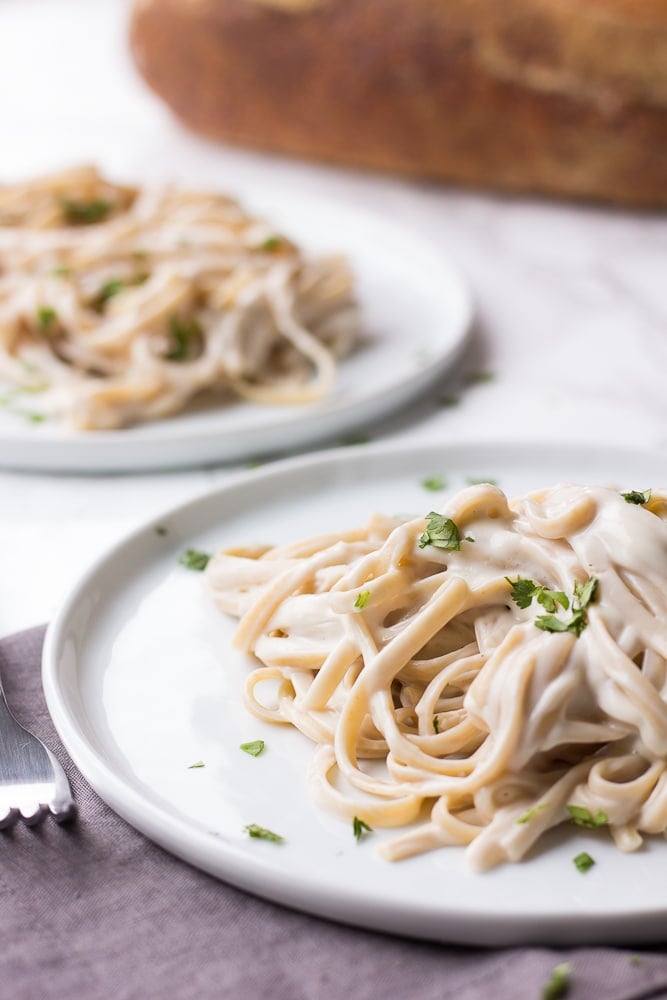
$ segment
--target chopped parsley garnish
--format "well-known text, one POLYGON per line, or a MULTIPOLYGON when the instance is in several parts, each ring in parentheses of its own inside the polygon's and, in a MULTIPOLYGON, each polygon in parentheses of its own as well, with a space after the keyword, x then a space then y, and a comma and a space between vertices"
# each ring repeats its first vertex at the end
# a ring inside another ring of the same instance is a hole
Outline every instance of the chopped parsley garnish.
POLYGON ((96 305, 102 306, 111 298, 119 294, 124 289, 126 282, 121 279, 112 279, 103 285, 96 296, 96 305))
POLYGON ((465 382, 469 385, 483 384, 494 380, 495 376, 493 372, 476 372, 468 375, 465 382))
POLYGON ((167 535, 168 533, 167 529, 163 526, 161 525, 157 525, 154 530, 157 535, 163 537, 167 535))
POLYGON ((169 323, 169 329, 171 340, 171 347, 165 355, 167 360, 179 362, 188 360, 192 353, 193 344, 202 336, 202 328, 195 318, 186 323, 177 315, 171 315, 169 323))
POLYGON ((572 824, 590 829, 594 829, 608 825, 609 821, 606 813, 602 811, 597 811, 594 815, 587 808, 569 804, 566 807, 570 815, 572 824))
POLYGON ((587 852, 583 852, 574 857, 573 862, 580 873, 584 873, 590 870, 595 864, 594 860, 587 852))
POLYGON ((179 556, 179 563, 188 569, 195 571, 201 571, 205 570, 211 558, 207 553, 193 549, 188 549, 179 556))
POLYGON ((642 960, 641 956, 637 954, 633 954, 628 956, 628 963, 633 966, 639 966, 642 960))
POLYGON ((453 520, 435 512, 430 512, 427 516, 427 529, 419 536, 419 547, 423 548, 429 545, 445 550, 460 551, 462 540, 471 542, 475 540, 467 536, 461 540, 458 528, 453 520))
POLYGON ((439 720, 438 716, 434 716, 433 719, 433 729, 435 734, 439 734, 440 730, 439 729, 439 720))
POLYGON ((282 843, 285 839, 280 835, 275 833, 268 829, 253 823, 245 826, 244 831, 252 838, 262 839, 277 843, 282 843))
POLYGON ((423 479, 421 483, 422 487, 430 491, 441 491, 445 489, 447 484, 443 476, 439 475, 434 475, 434 476, 423 479))
POLYGON ((356 815, 353 819, 353 835, 358 843, 366 833, 372 832, 373 828, 358 817, 356 815))
POLYGON ((372 439, 370 436, 362 435, 352 437, 348 438, 341 443, 346 446, 352 446, 363 445, 369 443, 372 439))
POLYGON ((205 767, 205 763, 201 760, 200 760, 188 766, 188 769, 197 769, 205 767))
POLYGON ((490 485, 494 486, 497 485, 497 480, 489 477, 484 478, 480 477, 475 477, 468 476, 466 479, 466 483, 471 486, 478 485, 490 485))
POLYGON ((369 600, 371 595, 371 591, 367 590, 359 593, 354 603, 354 608, 359 609, 365 608, 369 600))
POLYGON ((258 249, 263 252, 274 253, 282 249, 284 242, 283 237, 276 235, 272 235, 266 239, 259 245, 258 249))
POLYGON ((257 757, 265 750, 265 742, 260 739, 240 744, 241 750, 253 757, 257 757))
POLYGON ((548 803, 541 803, 529 809, 516 819, 516 824, 524 824, 530 822, 534 817, 536 815, 547 807, 548 803))
POLYGON ((560 619, 552 615, 542 615, 535 619, 535 626, 543 631, 554 632, 570 632, 579 637, 587 626, 588 622, 586 611, 589 605, 595 600, 598 582, 596 577, 589 577, 583 585, 575 581, 571 616, 569 620, 560 619))
POLYGON ((630 491, 621 494, 627 503, 637 505, 643 505, 648 503, 651 498, 652 492, 651 488, 644 491, 630 491))
POLYGON ((580 608, 585 610, 588 605, 594 601, 598 582, 596 577, 588 577, 584 584, 580 584, 579 582, 575 582, 574 587, 574 597, 578 602, 580 608))
POLYGON ((135 287, 144 283, 150 276, 148 272, 135 273, 133 277, 125 279, 121 278, 114 278, 102 285, 94 298, 90 303, 91 307, 99 312, 103 311, 104 307, 109 300, 119 294, 125 289, 129 287, 135 287))
POLYGON ((39 412, 27 410, 23 409, 20 404, 25 393, 35 393, 43 390, 47 386, 26 387, 9 390, 6 394, 0 395, 0 407, 6 407, 9 412, 30 422, 36 424, 44 422, 48 419, 46 414, 39 412))
POLYGON ((40 330, 45 333, 48 332, 52 325, 56 322, 58 317, 56 310, 49 306, 40 306, 37 311, 37 317, 40 330))
POLYGON ((443 408, 449 408, 454 407, 460 405, 460 398, 456 396, 443 396, 438 401, 438 405, 443 408))
POLYGON ((72 273, 71 269, 65 266, 59 266, 54 268, 52 272, 54 276, 63 278, 65 277, 69 277, 72 273))
POLYGON ((571 963, 562 963, 554 967, 549 979, 542 989, 542 1000, 559 1000, 567 995, 570 983, 571 963))
POLYGON ((534 583, 532 580, 519 578, 514 581, 505 576, 506 581, 512 586, 511 598, 522 609, 528 608, 534 597, 548 612, 556 612, 558 603, 564 610, 569 610, 569 600, 564 592, 551 590, 542 585, 534 583))
POLYGON ((64 197, 60 202, 62 211, 68 223, 75 225, 88 225, 100 222, 106 218, 113 207, 111 202, 103 200, 75 201, 64 197))

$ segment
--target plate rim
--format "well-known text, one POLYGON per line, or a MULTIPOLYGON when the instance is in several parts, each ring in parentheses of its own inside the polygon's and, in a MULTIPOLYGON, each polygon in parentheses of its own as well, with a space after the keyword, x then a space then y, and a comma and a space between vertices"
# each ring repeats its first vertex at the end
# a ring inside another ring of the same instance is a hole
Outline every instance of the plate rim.
MULTIPOLYGON (((60 652, 70 620, 91 582, 110 562, 166 518, 183 516, 250 485, 310 469, 313 475, 320 465, 364 464, 372 459, 441 455, 463 454, 493 447, 502 460, 524 461, 538 446, 537 442, 482 440, 441 445, 422 441, 390 441, 319 451, 271 462, 258 468, 236 471, 223 484, 207 489, 147 519, 104 550, 73 585, 47 629, 42 656, 42 684, 50 716, 65 749, 77 769, 100 798, 135 829, 177 857, 215 877, 258 896, 327 919, 411 937, 457 943, 497 946, 525 943, 632 943, 655 940, 660 931, 655 926, 667 916, 667 893, 664 904, 608 913, 584 910, 576 914, 545 914, 544 910, 524 910, 518 915, 476 907, 467 910, 425 909, 422 901, 413 909, 413 930, 405 930, 405 910, 400 918, 377 901, 369 901, 362 892, 338 891, 327 885, 325 903, 294 888, 289 876, 264 865, 260 857, 249 857, 234 844, 193 827, 192 822, 143 797, 130 778, 122 777, 80 730, 74 710, 60 681, 60 652), (596 925, 592 933, 588 932, 591 921, 596 925)), ((664 466, 667 458, 656 450, 597 443, 594 448, 609 461, 622 461, 624 456, 664 466)), ((554 453, 585 456, 590 446, 579 444, 574 447, 558 442, 551 447, 554 453)), ((224 506, 219 519, 224 521, 224 506)))

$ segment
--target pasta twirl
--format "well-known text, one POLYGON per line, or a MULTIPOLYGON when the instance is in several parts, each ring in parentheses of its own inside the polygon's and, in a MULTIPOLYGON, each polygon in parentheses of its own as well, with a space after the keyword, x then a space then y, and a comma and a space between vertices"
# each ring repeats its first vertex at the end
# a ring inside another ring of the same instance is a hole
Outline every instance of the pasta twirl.
POLYGON ((311 403, 332 390, 337 358, 350 351, 359 333, 351 270, 341 257, 311 259, 266 223, 247 215, 235 201, 221 195, 166 187, 141 190, 108 182, 93 167, 82 167, 23 184, 0 188, 0 377, 24 392, 38 393, 42 412, 61 416, 78 429, 110 429, 180 412, 191 400, 243 398, 263 403, 311 403))
POLYGON ((215 554, 206 571, 206 582, 220 609, 240 618, 235 644, 262 662, 248 677, 244 702, 255 716, 295 726, 317 745, 308 777, 315 802, 343 818, 360 817, 371 826, 410 827, 380 848, 386 859, 398 859, 446 845, 466 845, 468 862, 478 870, 521 859, 547 829, 567 821, 609 829, 619 849, 630 851, 641 845, 643 835, 667 831, 667 495, 632 494, 634 503, 610 488, 558 485, 509 502, 499 488, 486 484, 465 489, 449 501, 441 515, 402 521, 375 515, 364 528, 275 548, 242 549, 215 554))

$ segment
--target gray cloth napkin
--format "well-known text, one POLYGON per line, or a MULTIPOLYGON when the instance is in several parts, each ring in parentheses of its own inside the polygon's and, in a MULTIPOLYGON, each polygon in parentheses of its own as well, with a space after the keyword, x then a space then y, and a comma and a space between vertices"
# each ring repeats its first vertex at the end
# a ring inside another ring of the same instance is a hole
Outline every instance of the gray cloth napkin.
POLYGON ((66 767, 78 803, 79 817, 70 827, 59 827, 50 820, 32 830, 21 824, 0 835, 0 980, 3 994, 18 1000, 67 997, 124 1000, 128 998, 216 998, 240 1000, 366 1000, 511 998, 515 1000, 538 1000, 556 964, 571 962, 569 1000, 635 1000, 667 996, 667 956, 655 950, 601 948, 557 949, 535 947, 493 950, 436 945, 350 928, 289 910, 241 892, 202 873, 164 852, 126 824, 88 787, 63 750, 48 715, 40 685, 40 658, 44 629, 34 629, 0 641, 0 668, 8 700, 20 722, 45 741, 66 767))

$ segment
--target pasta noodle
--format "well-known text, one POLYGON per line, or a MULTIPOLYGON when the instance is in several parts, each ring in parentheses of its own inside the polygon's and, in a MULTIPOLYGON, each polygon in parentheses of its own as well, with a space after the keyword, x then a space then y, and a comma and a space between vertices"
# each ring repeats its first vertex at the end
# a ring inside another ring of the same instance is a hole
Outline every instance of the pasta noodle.
POLYGON ((267 404, 312 403, 330 392, 336 372, 336 359, 350 351, 359 333, 351 270, 341 257, 311 259, 269 225, 246 214, 235 201, 221 195, 166 187, 142 190, 110 183, 91 167, 82 167, 27 183, 0 188, 0 377, 24 392, 38 393, 43 412, 61 416, 78 429, 110 429, 179 412, 193 399, 204 402, 239 397, 267 404))
POLYGON ((412 826, 381 846, 381 853, 392 861, 446 845, 466 845, 468 862, 478 870, 521 859, 547 830, 569 820, 586 827, 607 827, 620 850, 637 850, 644 836, 667 830, 667 494, 620 494, 611 488, 559 485, 509 501, 498 487, 486 483, 465 489, 448 501, 442 513, 404 521, 376 515, 362 529, 324 535, 281 547, 229 550, 214 555, 205 571, 207 586, 221 610, 241 618, 234 643, 262 663, 248 677, 244 698, 249 711, 263 719, 295 726, 317 745, 308 776, 315 803, 343 818, 358 817, 372 827, 412 826))

